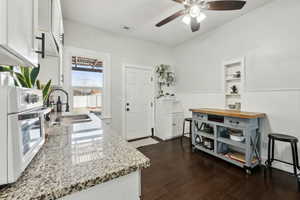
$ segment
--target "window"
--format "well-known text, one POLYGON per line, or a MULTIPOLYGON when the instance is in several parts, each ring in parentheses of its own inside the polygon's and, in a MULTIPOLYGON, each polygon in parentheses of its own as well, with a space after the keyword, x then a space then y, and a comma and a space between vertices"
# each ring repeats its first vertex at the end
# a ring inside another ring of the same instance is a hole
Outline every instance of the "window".
POLYGON ((94 112, 98 114, 101 113, 102 102, 103 84, 103 62, 97 59, 91 58, 72 56, 72 75, 73 101, 74 109, 79 110, 86 110, 94 112))

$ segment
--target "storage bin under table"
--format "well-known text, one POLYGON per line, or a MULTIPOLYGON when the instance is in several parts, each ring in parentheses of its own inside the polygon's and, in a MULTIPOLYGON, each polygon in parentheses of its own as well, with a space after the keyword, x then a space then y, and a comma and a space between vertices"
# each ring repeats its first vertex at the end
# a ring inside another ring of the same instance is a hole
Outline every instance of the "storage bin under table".
POLYGON ((215 109, 190 109, 193 113, 192 132, 192 144, 193 150, 200 150, 222 159, 245 169, 248 174, 251 174, 251 170, 255 167, 260 164, 261 159, 260 152, 260 143, 259 120, 266 115, 262 113, 254 113, 215 109), (229 133, 233 131, 243 135, 245 141, 237 141, 230 139, 229 133), (203 139, 206 142, 202 142, 203 139), (211 145, 211 144, 213 144, 213 149, 211 145))

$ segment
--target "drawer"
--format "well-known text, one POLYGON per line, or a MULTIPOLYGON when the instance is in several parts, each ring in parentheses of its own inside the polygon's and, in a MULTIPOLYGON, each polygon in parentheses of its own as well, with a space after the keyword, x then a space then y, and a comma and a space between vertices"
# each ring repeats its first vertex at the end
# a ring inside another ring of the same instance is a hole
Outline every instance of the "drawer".
POLYGON ((245 127, 249 125, 250 123, 249 119, 244 119, 236 118, 226 117, 224 121, 225 124, 228 125, 236 127, 245 127))
POLYGON ((194 113, 193 116, 194 119, 203 120, 207 120, 207 114, 199 113, 194 113))

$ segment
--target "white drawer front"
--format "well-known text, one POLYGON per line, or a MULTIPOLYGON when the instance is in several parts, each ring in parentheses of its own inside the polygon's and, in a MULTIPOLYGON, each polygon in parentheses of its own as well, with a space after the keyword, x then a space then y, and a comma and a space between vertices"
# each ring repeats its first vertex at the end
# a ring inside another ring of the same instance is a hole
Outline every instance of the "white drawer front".
POLYGON ((207 114, 199 113, 193 113, 193 118, 201 120, 207 120, 207 114))
POLYGON ((225 124, 236 127, 246 127, 250 123, 249 119, 244 119, 236 118, 226 117, 224 121, 225 124))

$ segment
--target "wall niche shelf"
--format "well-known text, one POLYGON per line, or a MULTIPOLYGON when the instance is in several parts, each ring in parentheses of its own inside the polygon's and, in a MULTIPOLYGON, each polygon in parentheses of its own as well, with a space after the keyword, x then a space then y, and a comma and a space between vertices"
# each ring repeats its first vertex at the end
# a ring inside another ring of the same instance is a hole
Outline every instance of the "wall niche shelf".
POLYGON ((226 81, 228 82, 237 81, 241 81, 241 78, 227 78, 226 81))
POLYGON ((226 109, 237 110, 241 110, 243 106, 243 101, 242 101, 244 89, 245 72, 244 67, 244 63, 245 58, 243 57, 241 58, 240 58, 223 62, 223 67, 224 89, 225 107, 226 109))

